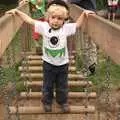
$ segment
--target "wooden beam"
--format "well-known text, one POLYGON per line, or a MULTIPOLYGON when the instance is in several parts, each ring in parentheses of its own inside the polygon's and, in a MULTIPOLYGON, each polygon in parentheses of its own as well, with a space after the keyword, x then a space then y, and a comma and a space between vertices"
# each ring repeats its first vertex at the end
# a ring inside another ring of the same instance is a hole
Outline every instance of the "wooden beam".
MULTIPOLYGON (((96 44, 100 46, 100 48, 102 48, 107 55, 110 56, 110 57, 115 63, 120 64, 120 26, 113 23, 99 16, 95 15, 89 15, 87 22, 83 22, 85 23, 83 24, 82 29, 85 31, 83 32, 87 32, 87 33, 92 39, 93 40, 94 40, 96 44)), ((79 17, 82 12, 82 9, 79 9, 81 8, 75 5, 70 5, 70 15, 73 19, 74 21, 79 17)))
MULTIPOLYGON (((68 85, 70 88, 75 87, 79 87, 92 86, 92 82, 90 81, 68 81, 68 85)), ((24 83, 24 85, 29 86, 35 86, 42 87, 43 83, 43 81, 34 81, 30 82, 28 81, 24 83)))
MULTIPOLYGON (((9 107, 10 113, 11 114, 16 114, 17 112, 17 110, 19 114, 62 114, 61 109, 59 108, 52 109, 54 110, 51 112, 45 112, 42 107, 36 107, 30 106, 18 107, 18 110, 17 109, 16 107, 13 106, 9 107)), ((70 112, 65 114, 70 114, 68 113, 73 114, 88 113, 94 113, 95 111, 95 107, 93 106, 70 106, 70 112)))
MULTIPOLYGON (((26 57, 26 59, 33 60, 41 60, 42 58, 42 56, 38 55, 30 55, 26 57)), ((75 59, 75 56, 71 56, 68 58, 72 59, 75 59)))
POLYGON ((110 57, 115 63, 120 64, 120 26, 113 23, 105 19, 98 16, 90 16, 90 18, 88 20, 88 31, 87 31, 89 36, 91 36, 92 40, 94 40, 100 47, 101 48, 104 50, 107 56, 111 56, 110 57))
MULTIPOLYGON (((27 66, 21 66, 19 67, 19 71, 24 72, 24 71, 28 72, 32 72, 39 71, 37 72, 43 71, 43 67, 41 66, 31 66, 25 65, 27 66)), ((69 67, 69 72, 76 72, 76 67, 70 66, 69 67)))
MULTIPOLYGON (((28 64, 29 66, 33 66, 42 65, 43 64, 43 60, 42 59, 38 60, 40 59, 36 60, 31 60, 23 61, 22 64, 24 65, 28 64)), ((70 60, 70 64, 73 64, 71 65, 75 64, 76 61, 74 60, 70 60)))
MULTIPOLYGON (((69 92, 68 97, 73 99, 76 98, 88 98, 86 97, 91 98, 96 98, 96 92, 87 92, 89 93, 85 92, 69 92)), ((30 93, 25 92, 21 92, 20 95, 20 97, 25 98, 29 98, 27 97, 32 98, 42 98, 42 93, 40 92, 28 92, 30 93)))
MULTIPOLYGON (((36 79, 43 79, 43 74, 37 73, 21 73, 21 78, 25 78, 36 79)), ((88 77, 83 76, 85 75, 77 74, 69 74, 68 77, 68 79, 73 80, 83 80, 87 78, 88 77)))
MULTIPOLYGON (((21 26, 23 22, 17 15, 14 16, 10 14, 6 14, 0 18, 0 58, 1 58, 4 52, 12 40, 18 30, 21 26)), ((19 9, 27 14, 29 14, 29 7, 27 3, 26 5, 23 6, 25 7, 19 7, 16 9, 19 9)))

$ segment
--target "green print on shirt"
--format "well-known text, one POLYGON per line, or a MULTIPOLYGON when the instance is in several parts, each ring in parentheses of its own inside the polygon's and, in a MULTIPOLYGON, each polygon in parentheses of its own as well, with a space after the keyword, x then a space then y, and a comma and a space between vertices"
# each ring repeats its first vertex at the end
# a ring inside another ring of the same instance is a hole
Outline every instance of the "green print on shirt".
POLYGON ((61 57, 65 55, 65 48, 64 48, 57 50, 53 50, 46 48, 45 47, 45 52, 48 56, 57 57, 61 57))

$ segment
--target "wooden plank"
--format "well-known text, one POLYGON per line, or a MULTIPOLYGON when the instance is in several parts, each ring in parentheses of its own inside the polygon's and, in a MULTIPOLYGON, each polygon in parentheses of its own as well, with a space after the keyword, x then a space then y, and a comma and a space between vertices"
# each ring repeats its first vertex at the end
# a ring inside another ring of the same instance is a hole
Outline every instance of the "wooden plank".
MULTIPOLYGON (((90 81, 68 81, 68 86, 71 87, 79 87, 92 86, 92 82, 90 81)), ((34 81, 30 82, 28 81, 24 83, 24 85, 29 86, 35 86, 42 87, 43 83, 42 81, 34 81)))
MULTIPOLYGON (((36 55, 30 55, 26 57, 27 59, 32 60, 41 60, 42 58, 42 56, 36 55)), ((75 59, 75 56, 71 56, 68 58, 72 59, 75 59)))
MULTIPOLYGON (((37 73, 21 73, 21 78, 25 78, 38 79, 42 79, 43 78, 43 74, 37 73)), ((68 76, 68 80, 69 79, 82 80, 88 78, 84 76, 85 75, 75 74, 69 74, 68 76)))
MULTIPOLYGON (((86 97, 91 98, 96 98, 96 92, 69 92, 68 97, 73 99, 76 98, 74 99, 79 98, 88 98, 86 97)), ((20 97, 25 98, 29 98, 27 97, 32 98, 42 98, 42 92, 28 92, 30 93, 25 92, 21 92, 20 95, 20 97)))
MULTIPOLYGON (((39 60, 31 60, 23 61, 22 64, 24 65, 28 64, 29 66, 33 66, 42 65, 43 64, 43 60, 39 59, 41 60, 37 59, 39 60)), ((75 64, 76 61, 74 60, 70 60, 70 64, 73 64, 71 65, 75 64)))
MULTIPOLYGON (((21 26, 23 22, 17 15, 14 16, 10 14, 6 14, 0 18, 0 58, 1 58, 4 52, 12 40, 14 36, 18 30, 21 26)), ((24 12, 28 14, 29 14, 29 7, 27 3, 26 5, 23 6, 25 7, 19 7, 17 8, 24 12)))
MULTIPOLYGON (((45 112, 41 106, 40 107, 26 106, 22 107, 18 107, 18 111, 16 108, 17 107, 11 106, 10 108, 9 106, 10 114, 16 114, 17 110, 19 114, 62 114, 63 112, 62 113, 60 108, 56 108, 52 110, 54 111, 50 112, 45 112)), ((70 112, 68 113, 73 114, 88 113, 94 113, 95 111, 95 107, 93 106, 70 106, 70 112)), ((68 114, 67 112, 66 114, 68 114)))
MULTIPOLYGON (((38 71, 40 71, 38 72, 43 71, 43 67, 41 66, 29 66, 25 65, 27 66, 21 66, 19 67, 19 71, 29 71, 27 72, 32 71, 30 72, 35 71, 33 72, 38 71)), ((71 72, 75 72, 76 71, 76 67, 70 66, 69 67, 69 71, 71 72)))
MULTIPOLYGON (((97 44, 103 49, 108 56, 110 56, 110 57, 115 63, 120 64, 120 26, 113 23, 99 16, 95 15, 89 15, 88 19, 87 21, 89 22, 84 22, 83 26, 82 27, 83 30, 88 33, 88 34, 95 42, 97 44)), ((74 19, 72 20, 76 20, 79 17, 82 12, 82 8, 81 10, 78 6, 74 5, 70 5, 70 16, 74 19)))
POLYGON ((111 57, 111 58, 115 63, 120 64, 120 26, 116 25, 117 24, 111 23, 111 22, 99 17, 100 16, 93 17, 95 16, 90 16, 90 19, 88 21, 88 32, 89 36, 91 36, 94 41, 95 39, 96 44, 97 44, 105 51, 107 55, 111 57))

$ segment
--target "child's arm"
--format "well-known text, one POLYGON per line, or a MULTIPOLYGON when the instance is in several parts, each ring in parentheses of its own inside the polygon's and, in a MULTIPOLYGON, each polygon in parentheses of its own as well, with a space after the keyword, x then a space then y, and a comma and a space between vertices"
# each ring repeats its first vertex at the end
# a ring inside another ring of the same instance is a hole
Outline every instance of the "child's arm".
POLYGON ((34 25, 35 24, 35 20, 28 16, 28 15, 17 9, 13 9, 11 10, 6 12, 7 14, 11 14, 15 15, 15 14, 19 16, 22 20, 29 24, 34 25))
POLYGON ((87 18, 89 14, 93 14, 95 12, 88 10, 84 10, 83 12, 79 17, 76 22, 77 26, 78 29, 82 24, 84 22, 85 18, 87 18))

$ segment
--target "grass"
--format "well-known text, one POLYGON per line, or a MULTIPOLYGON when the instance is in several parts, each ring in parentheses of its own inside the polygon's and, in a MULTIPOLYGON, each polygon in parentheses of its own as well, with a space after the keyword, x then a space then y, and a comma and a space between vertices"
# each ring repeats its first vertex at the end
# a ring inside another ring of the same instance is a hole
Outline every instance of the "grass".
POLYGON ((89 81, 90 79, 94 84, 96 88, 101 88, 106 86, 106 84, 109 84, 111 88, 115 89, 120 87, 120 65, 118 65, 114 63, 111 61, 110 60, 109 65, 105 65, 107 64, 107 60, 105 63, 104 61, 100 63, 97 67, 98 67, 96 73, 96 75, 92 76, 89 77, 89 81))
MULTIPOLYGON (((89 76, 88 79, 89 80, 93 82, 94 86, 94 88, 92 89, 104 88, 105 84, 106 86, 106 83, 107 79, 109 83, 111 88, 120 88, 120 65, 116 64, 110 60, 111 61, 107 61, 105 57, 104 58, 104 54, 105 53, 101 52, 98 59, 99 59, 99 62, 97 66, 96 67, 96 74, 92 76, 89 76), (108 74, 109 72, 109 76, 108 74)), ((80 55, 75 59, 77 60, 76 64, 78 72, 79 70, 80 72, 82 65, 83 67, 82 57, 80 55)))

